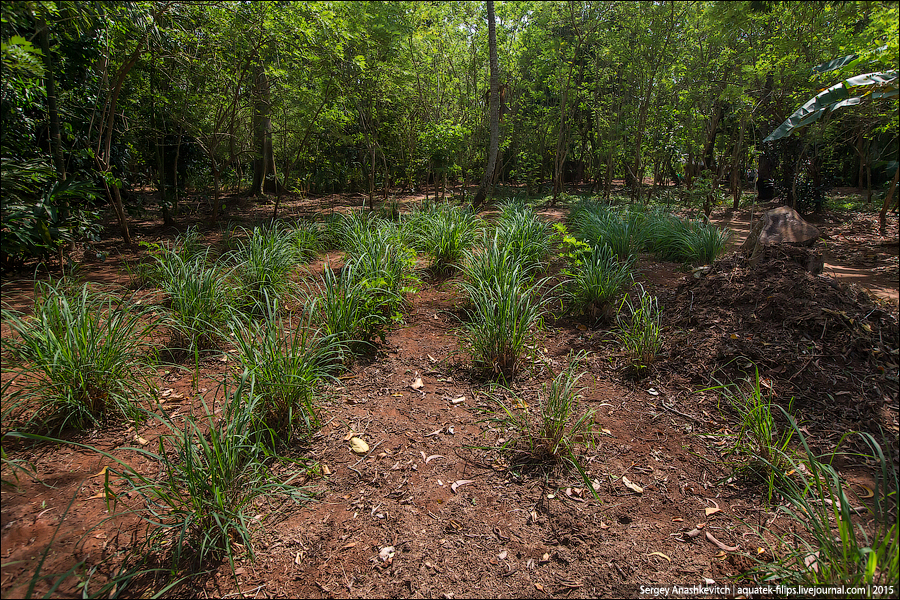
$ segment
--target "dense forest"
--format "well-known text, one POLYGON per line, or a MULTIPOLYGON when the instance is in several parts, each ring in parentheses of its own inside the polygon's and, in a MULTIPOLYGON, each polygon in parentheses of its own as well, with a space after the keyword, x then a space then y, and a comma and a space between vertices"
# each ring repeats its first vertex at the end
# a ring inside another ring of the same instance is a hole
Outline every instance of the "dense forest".
MULTIPOLYGON (((252 196, 313 195, 348 192, 367 194, 369 204, 396 191, 429 190, 450 195, 484 179, 489 147, 491 95, 487 5, 480 2, 4 2, 2 6, 2 240, 4 265, 51 253, 63 242, 96 235, 99 207, 113 206, 124 240, 129 243, 128 218, 148 209, 159 210, 166 223, 176 223, 184 190, 202 190, 210 196, 212 221, 220 218, 222 190, 242 191, 252 196), (159 204, 143 207, 146 185, 158 191, 159 204)), ((761 199, 780 196, 802 212, 816 208, 829 185, 866 188, 869 200, 885 193, 897 169, 898 2, 498 2, 494 8, 498 145, 491 181, 551 193, 554 202, 574 184, 608 196, 613 180, 624 180, 633 202, 645 202, 655 195, 666 201, 702 204, 716 192, 738 207, 744 190, 757 183, 761 199), (831 105, 818 104, 791 136, 765 141, 804 102, 846 79, 831 105)))

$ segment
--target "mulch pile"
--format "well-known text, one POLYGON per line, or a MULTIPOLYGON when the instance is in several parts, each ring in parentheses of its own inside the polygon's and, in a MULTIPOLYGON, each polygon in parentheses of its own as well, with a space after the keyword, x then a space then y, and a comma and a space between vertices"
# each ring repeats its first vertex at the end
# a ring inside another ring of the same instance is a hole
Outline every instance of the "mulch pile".
POLYGON ((695 383, 735 380, 758 369, 760 376, 772 381, 778 398, 815 409, 817 419, 835 417, 874 430, 885 423, 885 408, 896 403, 898 388, 898 319, 889 308, 880 307, 867 291, 823 275, 811 275, 806 268, 815 257, 812 249, 784 246, 767 248, 754 266, 741 253, 732 253, 686 279, 665 302, 664 321, 672 326, 666 337, 669 366, 695 383))

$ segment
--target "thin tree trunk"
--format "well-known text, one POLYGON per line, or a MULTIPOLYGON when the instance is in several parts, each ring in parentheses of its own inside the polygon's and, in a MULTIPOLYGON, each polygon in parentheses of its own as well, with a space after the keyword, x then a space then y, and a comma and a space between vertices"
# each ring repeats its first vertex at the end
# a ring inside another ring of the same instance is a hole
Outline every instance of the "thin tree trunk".
POLYGON ((489 37, 490 75, 490 140, 487 165, 479 188, 473 200, 473 205, 476 209, 487 199, 487 191, 494 173, 499 146, 499 110, 500 106, 499 89, 499 63, 497 51, 494 6, 493 0, 487 0, 489 37))
POLYGON ((890 187, 879 215, 880 228, 880 232, 883 237, 886 233, 886 215, 894 195, 898 180, 898 176, 900 176, 900 167, 895 172, 895 174, 892 180, 890 187))
POLYGON ((45 18, 41 17, 38 27, 40 32, 39 39, 41 50, 43 54, 44 74, 48 108, 49 133, 52 158, 58 181, 66 181, 65 164, 63 158, 55 81, 49 39, 49 28, 45 18))

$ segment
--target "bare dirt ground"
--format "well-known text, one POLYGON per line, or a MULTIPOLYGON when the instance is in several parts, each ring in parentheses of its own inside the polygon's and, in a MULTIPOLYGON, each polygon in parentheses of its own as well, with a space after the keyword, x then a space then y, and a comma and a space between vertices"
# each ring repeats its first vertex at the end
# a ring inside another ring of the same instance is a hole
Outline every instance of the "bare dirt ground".
MULTIPOLYGON (((771 556, 759 531, 777 532, 790 525, 766 503, 764 489, 734 476, 725 455, 737 431, 733 415, 709 386, 747 376, 749 358, 782 406, 795 398, 795 414, 813 446, 828 451, 849 428, 885 434, 895 450, 898 427, 897 386, 897 215, 890 215, 888 237, 877 236, 877 216, 832 212, 812 221, 823 229, 828 256, 825 276, 808 276, 788 255, 772 254, 755 270, 730 254, 698 278, 678 265, 641 258, 636 279, 657 296, 663 309, 664 346, 648 377, 631 378, 610 331, 573 318, 547 319, 529 369, 515 380, 506 400, 536 405, 543 384, 568 364, 572 352, 585 351, 582 410, 593 410, 598 443, 584 450, 584 467, 601 500, 594 499, 578 475, 559 468, 529 469, 511 464, 498 447, 508 435, 488 419, 495 410, 487 384, 458 343, 461 296, 453 280, 424 280, 400 327, 393 329, 373 357, 359 361, 323 399, 323 425, 308 448, 294 449, 298 455, 320 462, 326 475, 305 480, 317 499, 304 505, 261 503, 259 520, 253 525, 256 561, 242 554, 233 575, 227 563, 207 566, 208 572, 174 586, 165 595, 196 597, 635 597, 641 585, 724 583, 771 556), (352 453, 347 440, 350 431, 363 438, 372 450, 362 458, 352 453), (684 535, 701 526, 718 542, 684 535), (624 476, 643 490, 639 493, 624 485, 624 476), (410 387, 420 377, 424 387, 410 387)), ((41 481, 20 477, 17 486, 2 487, 2 596, 23 596, 43 556, 41 575, 59 574, 84 561, 51 595, 70 598, 98 588, 143 534, 138 519, 126 514, 109 519, 99 474, 108 461, 94 452, 74 446, 3 444, 8 457, 30 461, 41 481)), ((190 364, 159 367, 156 380, 168 411, 177 415, 202 414, 201 400, 220 405, 230 364, 215 356, 203 362, 195 384, 190 364)), ((64 439, 94 446, 152 474, 154 468, 132 450, 137 436, 153 445, 161 430, 121 423, 84 433, 65 432, 64 439)), ((123 293, 128 280, 122 266, 142 257, 143 247, 121 248, 111 227, 95 250, 108 255, 102 263, 92 251, 81 256, 83 277, 123 293)), ((5 277, 2 301, 19 311, 30 308, 34 278, 5 277)), ((361 198, 287 202, 283 215, 298 216, 360 204, 361 198)), ((151 219, 135 223, 137 240, 157 241, 178 233, 151 219)), ((171 580, 147 576, 122 593, 145 598, 162 590, 171 580)), ((712 219, 739 232, 750 224, 750 211, 717 211, 712 219)), ((866 484, 872 476, 862 462, 845 461, 841 469, 851 482, 866 484)), ((39 580, 33 593, 44 595, 57 578, 39 580)), ((220 231, 207 229, 207 242, 218 243, 220 231)), ((4 464, 3 481, 13 477, 4 464)))

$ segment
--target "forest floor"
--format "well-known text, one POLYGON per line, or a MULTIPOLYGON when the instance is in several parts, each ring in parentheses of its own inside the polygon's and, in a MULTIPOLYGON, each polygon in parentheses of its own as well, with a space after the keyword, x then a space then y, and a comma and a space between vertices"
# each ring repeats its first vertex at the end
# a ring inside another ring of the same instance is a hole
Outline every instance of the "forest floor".
MULTIPOLYGON (((299 455, 319 462, 328 475, 305 479, 316 499, 304 504, 263 504, 252 528, 256 561, 240 554, 233 574, 227 561, 164 592, 167 597, 639 597, 640 586, 724 584, 771 556, 773 536, 790 530, 793 523, 766 501, 765 488, 734 475, 728 453, 740 429, 734 413, 710 386, 754 376, 750 360, 778 404, 791 407, 810 445, 822 452, 832 450, 847 430, 869 431, 897 451, 898 425, 897 366, 898 217, 890 213, 888 236, 878 236, 877 214, 827 211, 811 220, 822 229, 826 263, 824 276, 811 277, 787 255, 771 253, 754 269, 733 252, 696 277, 680 265, 640 257, 635 279, 657 296, 663 311, 663 348, 646 378, 630 377, 610 330, 576 318, 548 319, 533 352, 531 366, 503 393, 507 401, 534 405, 551 373, 565 368, 574 352, 585 351, 582 410, 593 410, 599 440, 583 454, 583 465, 600 498, 595 500, 578 475, 559 468, 517 469, 498 448, 506 434, 488 419, 497 411, 487 381, 474 369, 459 340, 461 294, 454 279, 424 279, 404 318, 370 358, 357 361, 323 399, 324 425, 299 455), (373 450, 363 458, 350 452, 349 432, 363 438, 373 450), (704 536, 686 536, 695 527, 703 528, 727 550, 704 536)), ((127 514, 109 519, 100 472, 110 462, 93 451, 69 445, 3 444, 9 458, 29 461, 40 478, 2 487, 2 595, 24 596, 39 564, 42 576, 64 573, 79 561, 86 561, 50 595, 70 598, 97 588, 135 545, 142 531, 139 520, 127 514)), ((223 402, 222 384, 231 366, 226 355, 203 360, 195 383, 193 364, 158 367, 157 382, 167 410, 179 419, 223 402)), ((76 253, 84 278, 123 294, 129 281, 124 266, 144 257, 144 247, 123 248, 111 225, 93 250, 108 255, 102 262, 94 252, 76 253)), ((150 474, 152 467, 133 450, 139 436, 153 448, 162 428, 121 424, 63 437, 100 449, 150 474)), ((284 202, 281 215, 288 218, 359 205, 361 198, 332 197, 284 202)), ((34 277, 5 277, 1 299, 10 309, 30 310, 34 277)), ((853 494, 872 486, 872 474, 865 463, 847 458, 838 464, 853 494)), ((137 241, 170 240, 178 231, 150 218, 133 223, 137 241)), ((717 210, 712 219, 740 233, 749 229, 750 210, 717 210)), ((171 582, 146 576, 123 594, 148 598, 171 582)), ((269 213, 271 205, 240 209, 250 222, 269 213)), ((38 580, 33 594, 47 594, 56 577, 38 580)), ((207 243, 220 243, 221 232, 206 228, 207 243)), ((310 265, 306 277, 318 273, 328 256, 310 265)), ((547 209, 546 218, 559 219, 565 211, 547 209)), ((202 207, 181 226, 205 216, 202 207)), ((14 478, 4 463, 3 482, 14 478)))

